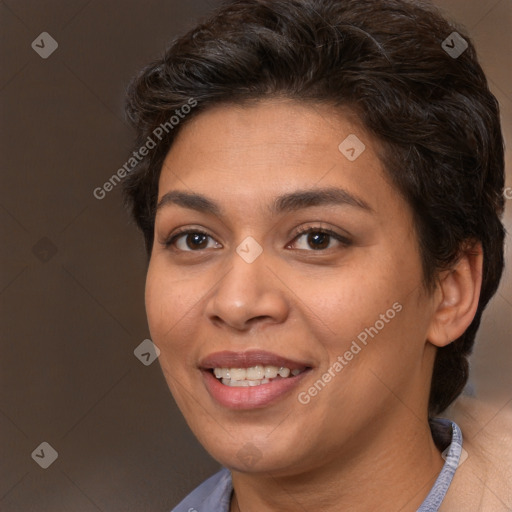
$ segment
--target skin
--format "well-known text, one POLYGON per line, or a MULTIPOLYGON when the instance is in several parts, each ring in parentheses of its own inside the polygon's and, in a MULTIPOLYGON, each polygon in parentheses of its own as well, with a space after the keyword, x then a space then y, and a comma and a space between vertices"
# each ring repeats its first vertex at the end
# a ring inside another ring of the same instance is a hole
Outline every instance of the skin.
POLYGON ((159 183, 159 200, 170 191, 202 193, 221 208, 220 216, 167 202, 156 211, 155 240, 147 276, 146 307, 152 339, 161 351, 159 360, 171 392, 195 435, 213 457, 232 471, 235 494, 231 510, 410 511, 416 510, 428 493, 444 463, 433 442, 427 422, 428 393, 436 348, 456 339, 470 323, 477 306, 482 258, 477 244, 452 269, 441 274, 435 292, 428 294, 423 287, 420 255, 410 208, 392 185, 379 158, 379 145, 349 112, 319 105, 306 105, 283 99, 273 99, 242 106, 222 105, 205 111, 183 126, 164 163, 159 183), (206 390, 198 364, 203 357, 222 350, 243 351, 250 349, 267 350, 292 359, 311 362, 312 369, 295 390, 268 406, 249 410, 231 410, 216 403, 206 390), (293 192, 328 187, 341 188, 368 204, 369 210, 347 204, 325 204, 277 214, 269 209, 276 197, 293 192), (308 390, 350 347, 357 335, 377 322, 397 301, 403 308, 306 406, 298 401, 297 393, 308 390), (325 250, 314 249, 316 241, 297 233, 297 228, 327 228, 350 240, 346 245, 328 237, 325 250), (350 134, 356 134, 367 148, 355 161, 349 161, 337 147, 350 134), (250 265, 234 250, 250 235, 262 246, 263 253, 250 265), (171 246, 165 243, 180 227, 209 233, 200 249, 184 235, 171 246), (255 462, 240 456, 249 447, 257 454, 255 462))

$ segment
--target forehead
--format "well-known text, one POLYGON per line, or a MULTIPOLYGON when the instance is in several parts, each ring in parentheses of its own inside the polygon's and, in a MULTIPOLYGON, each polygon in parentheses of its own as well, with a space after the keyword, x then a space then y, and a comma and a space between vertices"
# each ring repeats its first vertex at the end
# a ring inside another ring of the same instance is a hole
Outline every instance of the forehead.
POLYGON ((305 160, 313 164, 319 153, 335 149, 349 135, 359 135, 360 140, 370 138, 354 114, 348 109, 334 109, 330 106, 310 103, 302 103, 287 99, 269 99, 250 103, 238 104, 221 104, 210 108, 191 119, 180 131, 169 153, 175 153, 175 147, 182 152, 193 152, 196 158, 205 153, 210 157, 219 156, 224 163, 228 157, 236 160, 242 158, 246 164, 256 164, 260 161, 281 163, 290 160, 305 160))
POLYGON ((379 145, 362 127, 355 116, 348 110, 334 110, 330 106, 314 104, 302 104, 289 100, 268 100, 249 105, 218 105, 198 115, 183 126, 165 160, 159 180, 159 199, 171 190, 194 191, 206 196, 213 197, 233 205, 267 203, 269 198, 299 189, 303 190, 330 187, 341 187, 369 204, 379 205, 390 201, 390 196, 399 196, 392 187, 378 155, 379 145))

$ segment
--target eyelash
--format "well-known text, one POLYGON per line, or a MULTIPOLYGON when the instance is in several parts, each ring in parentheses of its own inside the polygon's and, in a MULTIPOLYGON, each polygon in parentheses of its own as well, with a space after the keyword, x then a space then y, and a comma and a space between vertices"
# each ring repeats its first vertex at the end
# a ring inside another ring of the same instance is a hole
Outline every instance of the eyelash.
MULTIPOLYGON (((328 235, 338 241, 343 247, 347 247, 351 245, 351 241, 347 238, 329 229, 318 227, 309 227, 307 228, 299 228, 293 238, 292 243, 294 242, 302 236, 307 234, 314 233, 328 235)), ((200 229, 190 229, 184 228, 171 236, 170 238, 163 242, 164 247, 167 248, 171 247, 182 235, 198 234, 213 238, 210 234, 200 229)), ((311 252, 323 252, 328 249, 320 249, 316 251, 312 249, 311 252)), ((195 251, 192 250, 188 251, 182 251, 185 252, 201 252, 201 250, 195 251)))

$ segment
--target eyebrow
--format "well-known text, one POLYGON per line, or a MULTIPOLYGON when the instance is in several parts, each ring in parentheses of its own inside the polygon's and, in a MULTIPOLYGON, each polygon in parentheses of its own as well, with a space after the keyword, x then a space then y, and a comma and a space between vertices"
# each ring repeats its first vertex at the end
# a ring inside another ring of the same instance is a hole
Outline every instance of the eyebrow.
MULTIPOLYGON (((276 214, 280 214, 317 206, 334 205, 346 205, 361 209, 368 212, 374 212, 373 208, 364 200, 341 188, 331 187, 327 188, 299 190, 294 192, 282 195, 275 199, 270 208, 271 213, 276 214)), ((157 211, 166 206, 175 205, 204 213, 208 213, 219 217, 223 216, 223 209, 215 202, 201 194, 181 191, 170 191, 163 195, 156 208, 157 211)))

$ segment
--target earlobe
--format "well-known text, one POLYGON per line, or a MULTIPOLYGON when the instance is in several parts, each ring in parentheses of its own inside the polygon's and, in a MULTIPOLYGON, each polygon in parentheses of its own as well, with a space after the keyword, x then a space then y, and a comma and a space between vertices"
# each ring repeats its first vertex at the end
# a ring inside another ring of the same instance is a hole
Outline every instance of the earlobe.
POLYGON ((482 280, 483 254, 480 242, 476 242, 466 248, 457 262, 451 269, 441 272, 437 284, 436 291, 433 296, 435 301, 433 314, 428 332, 427 340, 435 346, 443 347, 460 337, 471 323, 477 311, 482 280))

